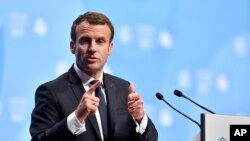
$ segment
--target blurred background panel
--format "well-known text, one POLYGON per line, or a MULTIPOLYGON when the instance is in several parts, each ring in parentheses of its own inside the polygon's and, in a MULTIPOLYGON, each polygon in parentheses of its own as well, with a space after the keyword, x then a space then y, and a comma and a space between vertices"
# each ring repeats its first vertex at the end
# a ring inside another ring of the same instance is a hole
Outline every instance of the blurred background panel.
POLYGON ((191 141, 200 131, 199 127, 186 119, 155 98, 155 92, 161 92, 171 104, 199 122, 201 113, 206 112, 186 100, 178 98, 173 95, 174 88, 184 92, 186 96, 191 98, 219 114, 249 116, 250 80, 250 1, 246 0, 237 1, 233 0, 211 0, 207 1, 189 0, 126 0, 121 1, 109 0, 52 0, 35 1, 29 0, 0 0, 0 132, 0 141, 26 141, 31 139, 29 132, 30 117, 34 104, 34 94, 36 89, 40 84, 52 79, 67 71, 74 61, 74 56, 69 52, 70 28, 73 20, 81 14, 87 11, 96 11, 105 13, 112 21, 115 27, 114 50, 105 68, 106 72, 126 79, 135 84, 136 91, 140 93, 144 100, 146 111, 155 124, 159 134, 159 141, 191 141))

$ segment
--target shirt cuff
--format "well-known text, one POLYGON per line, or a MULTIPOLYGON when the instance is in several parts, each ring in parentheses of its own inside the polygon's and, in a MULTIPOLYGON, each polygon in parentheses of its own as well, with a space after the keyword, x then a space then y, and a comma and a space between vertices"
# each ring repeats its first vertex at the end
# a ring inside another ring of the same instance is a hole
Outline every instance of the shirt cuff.
POLYGON ((84 120, 82 123, 78 120, 76 116, 75 111, 74 112, 70 114, 67 118, 67 126, 69 130, 70 130, 73 135, 78 135, 86 131, 85 122, 84 120))
POLYGON ((142 120, 140 124, 134 119, 136 126, 136 133, 138 133, 143 134, 145 131, 147 127, 148 123, 148 118, 146 114, 147 113, 145 113, 142 120))

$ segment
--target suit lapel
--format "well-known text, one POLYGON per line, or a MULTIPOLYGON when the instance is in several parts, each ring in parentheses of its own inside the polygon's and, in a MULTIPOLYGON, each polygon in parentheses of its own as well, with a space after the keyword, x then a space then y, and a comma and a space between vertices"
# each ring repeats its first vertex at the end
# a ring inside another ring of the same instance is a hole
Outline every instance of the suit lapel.
POLYGON ((96 117, 94 114, 90 114, 88 117, 88 121, 89 120, 97 135, 100 141, 102 140, 101 137, 100 131, 99 128, 96 117))
MULTIPOLYGON (((84 93, 86 92, 83 86, 82 87, 82 83, 80 79, 75 71, 73 66, 72 66, 69 71, 69 79, 71 84, 70 85, 70 86, 72 89, 75 96, 78 101, 79 103, 84 93)), ((96 133, 100 141, 101 141, 101 137, 100 132, 97 121, 96 116, 93 114, 92 114, 88 116, 87 121, 88 119, 90 123, 94 129, 94 130, 96 133)))
POLYGON ((70 87, 72 88, 73 92, 76 97, 78 101, 79 103, 82 97, 84 95, 82 94, 86 91, 85 90, 82 85, 82 83, 80 79, 75 71, 74 67, 72 66, 69 70, 68 72, 69 74, 70 87))
POLYGON ((107 100, 108 108, 109 124, 109 133, 112 137, 114 135, 115 129, 114 131, 115 127, 116 115, 116 109, 114 108, 118 107, 115 105, 117 104, 116 101, 116 89, 115 85, 112 81, 112 80, 108 78, 108 76, 104 74, 103 79, 105 87, 105 91, 107 100))

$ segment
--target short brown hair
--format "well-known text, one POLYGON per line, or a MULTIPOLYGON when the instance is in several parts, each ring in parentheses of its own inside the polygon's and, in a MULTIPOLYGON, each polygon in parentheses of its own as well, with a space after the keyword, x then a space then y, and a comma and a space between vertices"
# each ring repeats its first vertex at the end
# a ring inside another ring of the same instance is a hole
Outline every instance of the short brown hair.
POLYGON ((103 25, 107 24, 110 29, 111 33, 110 42, 113 40, 114 34, 114 29, 113 25, 107 16, 101 13, 95 12, 87 12, 81 15, 76 19, 75 20, 72 24, 71 31, 71 40, 74 41, 76 40, 76 34, 75 29, 76 31, 76 26, 80 24, 81 22, 86 21, 91 24, 96 25, 103 25))

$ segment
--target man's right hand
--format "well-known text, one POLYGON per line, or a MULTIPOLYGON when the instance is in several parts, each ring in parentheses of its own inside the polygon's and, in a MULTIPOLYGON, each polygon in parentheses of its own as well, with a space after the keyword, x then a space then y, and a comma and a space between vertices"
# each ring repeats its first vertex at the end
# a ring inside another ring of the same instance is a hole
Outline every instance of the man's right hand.
POLYGON ((98 81, 90 87, 89 90, 84 93, 82 98, 77 108, 75 114, 76 112, 76 115, 77 119, 81 122, 85 121, 85 120, 89 114, 94 114, 96 111, 99 105, 99 98, 92 95, 92 94, 96 89, 96 88, 100 87, 101 83, 102 82, 98 81))

